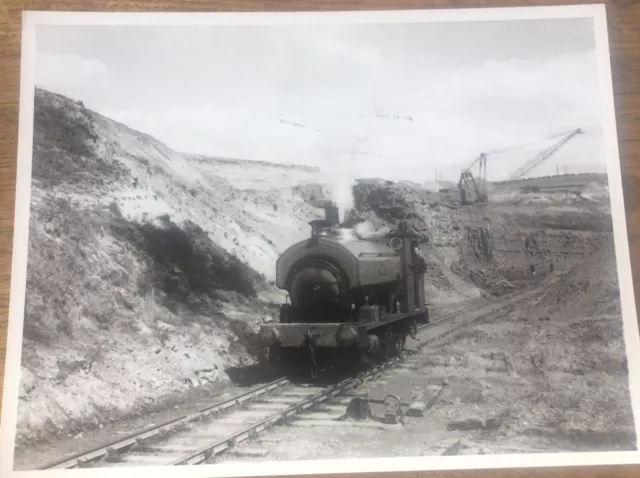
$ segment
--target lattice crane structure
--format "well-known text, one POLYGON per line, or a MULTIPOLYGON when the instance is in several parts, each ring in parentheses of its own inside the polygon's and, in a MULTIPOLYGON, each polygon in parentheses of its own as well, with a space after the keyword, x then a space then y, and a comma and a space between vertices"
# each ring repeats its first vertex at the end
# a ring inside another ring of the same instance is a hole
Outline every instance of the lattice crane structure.
MULTIPOLYGON (((531 143, 523 144, 488 153, 481 153, 467 168, 462 171, 458 185, 460 192, 461 200, 463 204, 470 204, 474 203, 478 204, 486 203, 488 198, 486 174, 487 168, 487 157, 522 147, 531 143), (479 165, 479 172, 477 182, 470 170, 477 164, 479 165)), ((507 181, 513 181, 521 179, 545 161, 575 136, 585 132, 579 128, 570 131, 554 135, 542 140, 548 140, 561 136, 561 139, 537 154, 528 160, 509 175, 507 181)))

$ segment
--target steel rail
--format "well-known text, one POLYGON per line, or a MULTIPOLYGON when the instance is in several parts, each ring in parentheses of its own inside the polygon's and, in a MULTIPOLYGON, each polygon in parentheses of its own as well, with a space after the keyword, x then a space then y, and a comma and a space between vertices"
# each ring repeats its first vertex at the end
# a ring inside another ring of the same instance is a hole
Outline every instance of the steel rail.
MULTIPOLYGON (((278 388, 292 383, 287 377, 281 377, 265 385, 179 418, 149 428, 140 432, 135 432, 122 439, 102 445, 88 451, 77 453, 71 456, 43 466, 39 470, 81 467, 104 457, 113 452, 121 452, 179 426, 238 406, 261 396, 278 388)), ((404 354, 389 359, 337 384, 323 391, 265 419, 235 434, 173 462, 172 465, 199 463, 223 452, 235 444, 255 436, 281 420, 294 415, 362 383, 362 381, 391 367, 404 359, 404 354)), ((478 320, 497 311, 509 306, 514 298, 526 294, 537 287, 516 291, 487 304, 476 304, 454 311, 426 324, 419 325, 418 330, 423 330, 441 323, 474 308, 491 307, 508 301, 509 303, 497 309, 493 309, 473 320, 478 320)), ((418 350, 437 339, 431 339, 418 345, 418 350)), ((444 335, 452 332, 447 330, 444 335)))
POLYGON ((176 427, 228 409, 236 407, 244 403, 255 399, 273 390, 291 384, 290 380, 283 377, 262 386, 236 396, 224 401, 174 420, 150 427, 142 432, 135 432, 122 439, 95 448, 88 451, 80 452, 58 461, 46 465, 39 469, 68 469, 77 467, 102 458, 113 451, 120 452, 134 445, 139 445, 144 441, 157 436, 176 427))
POLYGON ((401 361, 403 357, 394 357, 381 364, 377 365, 355 376, 344 380, 338 384, 318 393, 295 404, 283 411, 275 413, 267 418, 235 434, 221 440, 173 462, 169 465, 190 465, 199 464, 225 451, 246 439, 253 438, 259 433, 266 430, 275 424, 289 417, 297 414, 361 384, 365 380, 401 361))
MULTIPOLYGON (((293 405, 285 410, 274 414, 256 424, 252 425, 238 433, 218 441, 187 456, 171 463, 171 465, 190 465, 199 464, 211 459, 247 439, 256 437, 260 433, 286 418, 297 414, 362 383, 366 379, 379 373, 404 360, 404 353, 400 356, 392 357, 381 364, 376 365, 352 378, 348 378, 324 391, 293 405)), ((508 303, 500 307, 488 311, 476 319, 480 319, 507 307, 511 306, 513 301, 520 297, 530 294, 534 288, 518 291, 496 301, 479 307, 491 307, 506 301, 508 303)), ((442 317, 435 322, 423 325, 422 329, 442 322, 477 306, 470 306, 442 317)), ((417 348, 425 346, 426 342, 417 348)))
MULTIPOLYGON (((420 343, 415 347, 418 351, 437 340, 439 340, 463 327, 510 308, 519 300, 535 295, 537 288, 534 287, 517 293, 511 294, 503 300, 498 301, 482 306, 490 309, 468 321, 465 321, 443 332, 438 335, 420 343)), ((443 322, 440 320, 432 325, 443 322)))
POLYGON ((422 324, 417 327, 418 330, 422 330, 452 318, 462 313, 475 308, 480 308, 489 307, 509 300, 520 295, 537 288, 538 286, 527 289, 519 290, 498 298, 497 300, 482 304, 476 304, 465 307, 449 313, 425 324, 422 324))
MULTIPOLYGON (((260 433, 286 418, 297 414, 361 384, 365 380, 383 371, 404 360, 405 354, 389 358, 382 363, 374 366, 360 373, 354 377, 348 378, 324 391, 318 393, 313 396, 293 405, 285 410, 275 413, 267 418, 235 434, 216 442, 171 463, 170 465, 191 465, 200 464, 228 450, 237 444, 247 439, 254 438, 260 433)), ((492 303, 479 306, 482 307, 491 307, 506 301, 508 303, 500 307, 488 311, 476 319, 480 319, 507 307, 511 306, 513 301, 520 297, 531 293, 534 288, 523 291, 518 291, 492 303)), ((455 311, 440 318, 436 321, 424 325, 422 329, 441 323, 477 306, 474 305, 455 311)), ((419 349, 435 339, 420 344, 419 349)), ((459 325, 454 330, 466 324, 459 325)), ((438 395, 442 392, 442 388, 438 395)))

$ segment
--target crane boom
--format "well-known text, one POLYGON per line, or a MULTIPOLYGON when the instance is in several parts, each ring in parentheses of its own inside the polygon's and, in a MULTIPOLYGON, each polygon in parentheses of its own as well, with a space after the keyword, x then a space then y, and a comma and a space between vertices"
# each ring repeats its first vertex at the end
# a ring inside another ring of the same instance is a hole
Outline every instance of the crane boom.
POLYGON ((520 179, 525 175, 532 170, 549 157, 576 135, 584 132, 580 129, 574 130, 558 142, 539 153, 524 164, 511 174, 508 180, 511 181, 520 179))
POLYGON ((464 173, 465 173, 469 171, 474 165, 480 161, 481 161, 486 158, 487 155, 483 153, 482 153, 465 169, 461 172, 464 173))

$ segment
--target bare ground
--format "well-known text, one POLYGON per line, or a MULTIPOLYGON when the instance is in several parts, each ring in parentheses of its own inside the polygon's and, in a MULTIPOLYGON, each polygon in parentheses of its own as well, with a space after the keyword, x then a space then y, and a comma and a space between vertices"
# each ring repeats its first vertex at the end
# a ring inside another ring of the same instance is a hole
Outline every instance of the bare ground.
MULTIPOLYGON (((308 234, 306 221, 319 215, 326 190, 317 171, 224 159, 191 157, 172 151, 158 141, 98 115, 69 100, 41 92, 37 104, 29 274, 20 396, 17 462, 28 465, 30 456, 49 457, 86 446, 183 411, 234 387, 230 368, 252 358, 252 340, 261 317, 269 317, 283 297, 271 286, 275 258, 284 248, 308 234), (221 277, 230 271, 234 277, 232 288, 221 277)), ((514 416, 483 442, 480 432, 464 436, 472 450, 475 445, 509 447, 586 446, 589 441, 621 446, 628 442, 628 402, 614 252, 607 243, 612 237, 607 187, 594 181, 575 193, 554 190, 541 193, 493 192, 490 207, 460 207, 453 195, 426 192, 417 185, 365 181, 355 188, 356 214, 369 234, 407 220, 423 239, 428 268, 426 289, 434 317, 455 310, 468 300, 483 302, 491 296, 538 283, 551 275, 558 278, 540 303, 528 305, 521 314, 471 328, 432 348, 402 379, 415 384, 448 377, 452 382, 439 407, 423 420, 436 437, 459 437, 446 428, 457 408, 483 415, 505 408, 505 396, 514 406, 514 416), (598 416, 598 406, 608 411, 598 416)), ((429 440, 413 450, 441 450, 429 440)), ((409 442, 400 435, 393 437, 409 450, 409 442)), ((327 443, 338 443, 339 434, 327 438, 327 443)), ((409 425, 392 433, 409 431, 409 425)))
MULTIPOLYGON (((379 400, 392 393, 407 405, 419 400, 426 404, 436 396, 441 384, 446 383, 442 393, 423 416, 406 416, 404 425, 384 425, 375 421, 354 422, 304 426, 304 420, 294 426, 280 426, 255 441, 247 442, 218 461, 298 460, 454 454, 486 454, 636 450, 636 439, 627 383, 626 362, 619 315, 580 318, 569 320, 530 318, 523 320, 537 304, 530 302, 520 304, 515 311, 491 316, 480 323, 476 322, 432 344, 407 359, 406 366, 383 375, 381 379, 361 389, 370 399, 379 400)), ((372 404, 373 417, 385 415, 382 405, 372 404)))
MULTIPOLYGON (((17 437, 19 457, 39 444, 106 427, 111 422, 168 407, 184 396, 205 395, 232 385, 227 368, 254 359, 252 344, 260 320, 271 318, 284 295, 272 287, 276 256, 292 243, 308 236, 307 221, 321 216, 327 188, 317 170, 275 164, 188 156, 173 151, 157 140, 101 116, 64 97, 38 89, 35 107, 34 161, 27 288, 17 437)), ((450 274, 432 288, 453 304, 464 294, 479 296, 477 288, 450 274)))

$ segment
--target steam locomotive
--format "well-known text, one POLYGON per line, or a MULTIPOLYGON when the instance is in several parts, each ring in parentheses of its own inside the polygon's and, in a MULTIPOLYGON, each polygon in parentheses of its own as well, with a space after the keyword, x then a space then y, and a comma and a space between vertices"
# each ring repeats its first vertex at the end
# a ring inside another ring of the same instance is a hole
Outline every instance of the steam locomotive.
POLYGON ((425 302, 424 283, 425 261, 418 253, 419 238, 407 232, 406 226, 388 237, 386 243, 360 239, 352 228, 339 224, 337 208, 331 205, 325 209, 325 219, 311 220, 311 234, 309 238, 291 245, 276 261, 276 286, 288 293, 286 302, 280 306, 279 323, 265 324, 259 329, 258 338, 262 351, 261 360, 275 367, 309 367, 314 378, 323 369, 355 364, 401 353, 407 338, 416 332, 418 324, 429 322, 429 310, 425 302))

